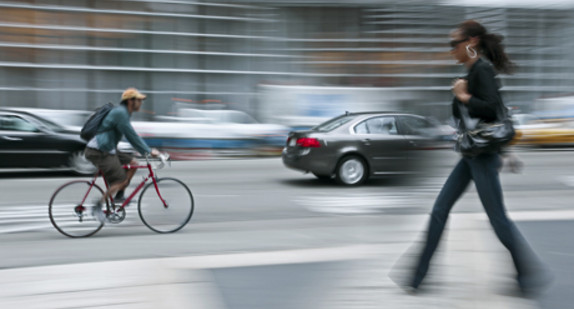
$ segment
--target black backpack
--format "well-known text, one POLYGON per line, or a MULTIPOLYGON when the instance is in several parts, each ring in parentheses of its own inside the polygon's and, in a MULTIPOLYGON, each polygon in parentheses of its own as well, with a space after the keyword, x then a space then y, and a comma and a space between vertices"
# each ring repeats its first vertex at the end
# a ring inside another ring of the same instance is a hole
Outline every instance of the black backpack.
POLYGON ((87 141, 91 140, 97 133, 100 125, 103 120, 107 115, 115 106, 110 102, 96 109, 94 113, 90 116, 82 128, 80 134, 81 138, 87 141))

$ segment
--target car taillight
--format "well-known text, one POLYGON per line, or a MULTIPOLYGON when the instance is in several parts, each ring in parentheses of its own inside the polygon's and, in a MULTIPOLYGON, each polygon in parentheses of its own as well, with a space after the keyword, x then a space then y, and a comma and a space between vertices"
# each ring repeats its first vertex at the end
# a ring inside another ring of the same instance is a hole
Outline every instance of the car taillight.
POLYGON ((316 148, 320 147, 320 144, 318 140, 314 138, 298 138, 296 142, 297 146, 303 147, 306 148, 316 148))

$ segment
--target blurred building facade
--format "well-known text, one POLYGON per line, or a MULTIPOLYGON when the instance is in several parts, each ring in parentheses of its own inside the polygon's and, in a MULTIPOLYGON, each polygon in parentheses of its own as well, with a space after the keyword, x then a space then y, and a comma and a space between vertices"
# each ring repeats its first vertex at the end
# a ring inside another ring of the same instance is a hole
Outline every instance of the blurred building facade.
POLYGON ((117 102, 122 89, 133 86, 150 95, 145 109, 158 114, 168 113, 175 102, 191 102, 199 106, 218 105, 254 113, 262 103, 257 96, 258 85, 279 85, 385 87, 416 93, 420 99, 408 103, 410 109, 444 118, 449 114, 451 80, 465 71, 452 60, 448 52, 448 33, 461 21, 472 18, 483 22, 490 30, 504 35, 508 53, 518 66, 516 74, 502 77, 506 102, 527 111, 536 98, 570 92, 574 83, 574 41, 569 39, 574 33, 574 13, 570 10, 551 8, 498 8, 443 5, 434 2, 374 1, 237 1, 216 3, 179 0, 24 0, 0 2, 0 106, 18 106, 72 109, 92 109, 109 101, 117 102))

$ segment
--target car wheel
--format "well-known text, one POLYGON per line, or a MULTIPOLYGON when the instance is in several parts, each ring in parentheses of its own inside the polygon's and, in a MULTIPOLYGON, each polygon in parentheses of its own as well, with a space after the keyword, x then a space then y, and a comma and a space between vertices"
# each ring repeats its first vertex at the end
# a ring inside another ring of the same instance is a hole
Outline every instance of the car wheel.
POLYGON ((330 180, 332 177, 329 175, 323 175, 314 173, 312 174, 318 178, 318 179, 323 180, 330 180))
POLYGON ((87 160, 84 154, 84 151, 78 151, 71 154, 69 161, 69 166, 73 172, 79 175, 91 175, 95 173, 97 169, 89 160, 87 160))
POLYGON ((336 179, 338 183, 349 186, 358 185, 364 182, 367 178, 368 174, 368 170, 367 166, 365 162, 361 157, 357 156, 347 156, 342 159, 338 165, 336 172, 336 179))

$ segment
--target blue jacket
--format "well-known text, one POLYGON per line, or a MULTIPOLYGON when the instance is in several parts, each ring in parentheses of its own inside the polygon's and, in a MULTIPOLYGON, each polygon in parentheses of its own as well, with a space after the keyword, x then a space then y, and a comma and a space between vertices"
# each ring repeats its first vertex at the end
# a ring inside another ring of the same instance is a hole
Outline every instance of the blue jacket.
POLYGON ((109 152, 115 149, 124 135, 132 146, 141 154, 144 155, 149 154, 151 150, 140 136, 137 135, 130 122, 130 115, 126 106, 121 105, 112 109, 102 122, 98 130, 101 132, 96 135, 99 150, 105 152, 109 152))

